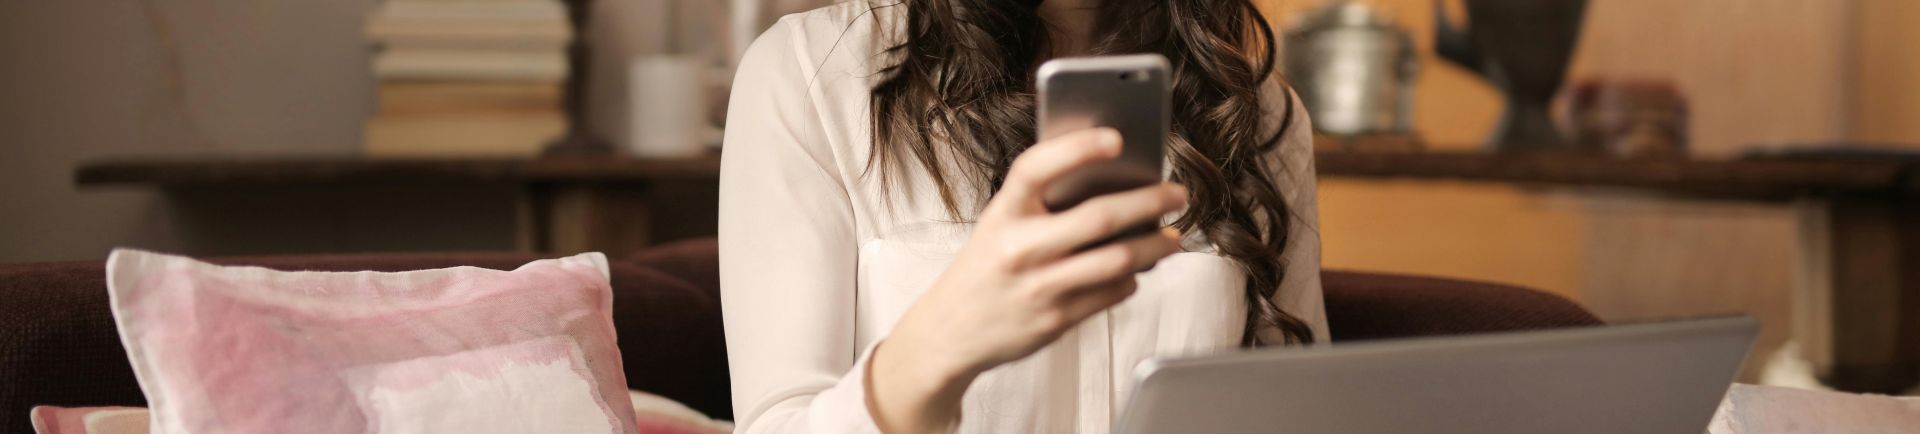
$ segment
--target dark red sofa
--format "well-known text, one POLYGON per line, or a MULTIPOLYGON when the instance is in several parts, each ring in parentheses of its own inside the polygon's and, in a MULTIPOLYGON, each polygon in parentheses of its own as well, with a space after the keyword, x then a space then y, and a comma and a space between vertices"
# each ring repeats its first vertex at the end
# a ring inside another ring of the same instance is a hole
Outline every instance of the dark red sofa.
MULTIPOLYGON (((90 406, 105 405, 144 406, 144 401, 119 341, 108 306, 102 261, 0 265, 0 432, 32 432, 25 417, 32 405, 90 406)), ((710 239, 661 246, 612 261, 612 281, 615 294, 614 317, 630 387, 675 399, 717 418, 730 419, 729 384, 719 301, 716 244, 710 239)), ((1597 325, 1601 321, 1575 303, 1552 294, 1505 285, 1421 277, 1335 271, 1322 273, 1329 324, 1335 342, 1388 338, 1477 333, 1597 325)), ((291 270, 361 270, 398 271, 468 265, 508 270, 539 257, 526 254, 479 253, 475 254, 378 254, 233 258, 214 261, 291 270)))

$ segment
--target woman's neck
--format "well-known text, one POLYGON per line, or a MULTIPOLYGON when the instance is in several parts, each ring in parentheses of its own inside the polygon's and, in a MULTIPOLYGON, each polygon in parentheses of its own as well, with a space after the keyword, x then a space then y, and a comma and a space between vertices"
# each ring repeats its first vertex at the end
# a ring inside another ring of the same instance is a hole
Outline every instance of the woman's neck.
POLYGON ((1097 10, 1101 0, 1043 0, 1039 7, 1039 13, 1047 26, 1052 49, 1049 57, 1063 57, 1087 54, 1091 49, 1093 28, 1097 10))

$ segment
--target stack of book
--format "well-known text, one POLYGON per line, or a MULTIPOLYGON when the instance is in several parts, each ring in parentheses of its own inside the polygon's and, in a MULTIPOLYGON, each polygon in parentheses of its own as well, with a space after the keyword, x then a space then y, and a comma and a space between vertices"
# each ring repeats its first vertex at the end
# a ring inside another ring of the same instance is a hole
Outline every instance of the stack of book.
POLYGON ((379 83, 379 110, 366 126, 366 154, 377 156, 435 155, 530 155, 565 132, 566 124, 561 104, 561 88, 567 70, 566 46, 574 35, 566 19, 566 7, 557 0, 388 0, 377 7, 368 19, 367 34, 376 47, 372 68, 379 83))

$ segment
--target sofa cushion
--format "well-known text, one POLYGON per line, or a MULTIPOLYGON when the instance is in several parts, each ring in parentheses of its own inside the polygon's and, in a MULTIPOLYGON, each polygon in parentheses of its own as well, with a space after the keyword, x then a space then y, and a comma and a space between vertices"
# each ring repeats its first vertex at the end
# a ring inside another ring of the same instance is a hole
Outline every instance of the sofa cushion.
POLYGON ((669 243, 646 249, 625 258, 626 262, 656 270, 674 276, 704 291, 717 301, 719 297, 719 277, 718 244, 716 238, 702 238, 669 243))

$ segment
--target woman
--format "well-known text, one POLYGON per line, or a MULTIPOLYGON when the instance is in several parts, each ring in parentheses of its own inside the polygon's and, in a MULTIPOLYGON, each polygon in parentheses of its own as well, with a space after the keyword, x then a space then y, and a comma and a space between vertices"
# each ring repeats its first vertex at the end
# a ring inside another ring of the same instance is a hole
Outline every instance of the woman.
POLYGON ((1306 116, 1273 75, 1271 31, 1248 0, 909 0, 897 2, 854 1, 784 18, 750 47, 735 80, 723 157, 720 221, 722 295, 738 427, 748 433, 948 432, 1007 433, 1106 432, 1128 394, 1133 365, 1151 356, 1226 351, 1241 347, 1310 343, 1326 339, 1319 285, 1310 137, 1306 116), (1118 154, 1120 137, 1110 129, 1087 130, 1035 145, 1032 73, 1043 60, 1064 56, 1157 52, 1173 61, 1174 131, 1167 144, 1171 183, 1096 198, 1059 214, 1045 212, 1036 193, 1063 173, 1118 154), (1148 220, 1171 224, 1163 231, 1084 250, 1076 247, 1148 220))

